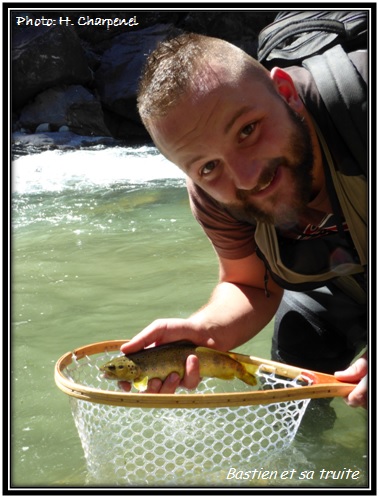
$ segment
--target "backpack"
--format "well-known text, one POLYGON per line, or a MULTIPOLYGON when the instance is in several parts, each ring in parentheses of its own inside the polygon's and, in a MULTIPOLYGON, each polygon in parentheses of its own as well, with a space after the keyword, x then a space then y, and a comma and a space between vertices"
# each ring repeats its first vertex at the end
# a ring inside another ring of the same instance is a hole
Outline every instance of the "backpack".
POLYGON ((311 72, 323 102, 332 120, 360 167, 361 171, 367 176, 367 85, 348 56, 348 52, 360 49, 367 49, 368 14, 364 11, 292 11, 279 13, 274 21, 260 32, 258 40, 258 61, 270 70, 273 66, 286 67, 293 65, 302 65, 311 72))

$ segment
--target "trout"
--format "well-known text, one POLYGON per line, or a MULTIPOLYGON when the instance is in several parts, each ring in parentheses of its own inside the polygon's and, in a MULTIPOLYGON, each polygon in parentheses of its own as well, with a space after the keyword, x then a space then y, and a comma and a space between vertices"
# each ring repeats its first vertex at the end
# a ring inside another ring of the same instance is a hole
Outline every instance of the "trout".
POLYGON ((145 349, 128 355, 117 357, 100 367, 106 379, 131 382, 138 391, 146 391, 148 379, 157 378, 164 381, 170 373, 176 372, 183 379, 186 360, 189 355, 196 355, 199 360, 201 377, 215 377, 227 380, 237 378, 254 387, 257 383, 255 376, 258 366, 240 362, 233 358, 233 353, 219 351, 185 342, 176 342, 145 349))

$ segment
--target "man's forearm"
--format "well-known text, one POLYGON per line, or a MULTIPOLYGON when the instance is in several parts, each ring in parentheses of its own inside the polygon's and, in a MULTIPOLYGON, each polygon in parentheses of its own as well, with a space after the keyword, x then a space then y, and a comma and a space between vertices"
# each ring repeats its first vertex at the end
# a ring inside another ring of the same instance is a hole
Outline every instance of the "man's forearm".
POLYGON ((226 282, 222 282, 217 285, 208 303, 202 308, 191 316, 190 320, 199 325, 203 332, 208 334, 210 339, 209 346, 222 350, 230 350, 244 343, 253 337, 266 326, 273 317, 279 305, 282 296, 282 292, 271 293, 268 298, 262 289, 226 282))

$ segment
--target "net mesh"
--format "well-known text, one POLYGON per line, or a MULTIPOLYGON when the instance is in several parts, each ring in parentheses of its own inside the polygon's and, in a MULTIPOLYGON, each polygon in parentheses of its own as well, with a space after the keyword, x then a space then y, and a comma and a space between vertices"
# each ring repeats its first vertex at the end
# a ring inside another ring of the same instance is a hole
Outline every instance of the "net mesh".
MULTIPOLYGON (((144 486, 213 485, 232 467, 243 469, 258 455, 285 449, 293 441, 309 400, 296 400, 265 405, 200 408, 148 408, 117 406, 94 403, 70 396, 71 409, 85 455, 90 481, 101 485, 144 486)), ((111 391, 119 390, 117 383, 104 379, 97 368, 120 353, 108 352, 74 361, 63 371, 65 376, 76 383, 99 389, 111 391)), ((217 379, 203 379, 196 392, 206 393, 248 391, 251 387, 238 380, 225 382, 217 379)), ((258 371, 259 389, 270 389, 299 386, 299 380, 278 378, 272 373, 258 371)))

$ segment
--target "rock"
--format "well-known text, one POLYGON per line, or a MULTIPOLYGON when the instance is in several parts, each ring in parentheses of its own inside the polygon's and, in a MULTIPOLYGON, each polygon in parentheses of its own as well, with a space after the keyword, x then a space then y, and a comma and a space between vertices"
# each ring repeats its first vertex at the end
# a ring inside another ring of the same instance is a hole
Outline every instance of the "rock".
POLYGON ((58 149, 65 150, 89 147, 97 145, 112 146, 121 145, 121 142, 111 137, 103 137, 99 136, 93 137, 83 137, 69 131, 64 131, 62 132, 49 132, 26 134, 28 133, 15 132, 12 136, 12 145, 13 150, 17 150, 19 155, 22 155, 22 150, 26 149, 30 151, 34 149, 37 151, 58 149))
POLYGON ((47 132, 51 131, 51 127, 49 123, 42 123, 35 128, 35 133, 46 132, 47 132))
POLYGON ((79 39, 74 30, 64 26, 39 26, 38 29, 31 27, 17 32, 13 40, 12 55, 12 98, 14 109, 18 109, 25 105, 31 99, 46 89, 63 84, 80 84, 87 85, 92 81, 93 75, 89 68, 79 39))
MULTIPOLYGON (((42 123, 49 123, 52 130, 58 130, 63 126, 76 133, 90 137, 95 135, 116 137, 132 144, 150 142, 150 138, 139 118, 136 103, 136 95, 139 76, 147 54, 152 51, 160 40, 184 31, 190 31, 221 38, 235 44, 251 55, 256 56, 258 34, 262 28, 272 22, 278 11, 258 11, 250 9, 238 11, 219 11, 210 9, 183 11, 95 11, 91 10, 77 11, 64 11, 64 18, 68 24, 58 22, 60 12, 45 12, 43 16, 38 12, 16 11, 12 13, 12 129, 15 133, 21 129, 31 131, 42 123), (96 19, 134 18, 138 21, 133 27, 121 23, 116 26, 94 25, 96 19), (55 24, 42 25, 38 17, 55 18, 55 24), (15 16, 23 16, 29 24, 16 22, 15 16), (72 87, 78 89, 77 99, 72 97, 72 87)), ((51 136, 43 139, 50 143, 51 136)))
MULTIPOLYGON (((91 135, 110 136, 110 133, 104 122, 104 117, 101 104, 90 91, 79 85, 54 87, 39 94, 32 103, 24 107, 20 115, 19 122, 22 127, 33 130, 39 122, 49 122, 52 130, 56 130, 65 125, 75 132, 82 135, 91 135)), ((49 130, 39 130, 42 131, 51 131, 49 130)))
POLYGON ((67 115, 67 123, 71 131, 72 131, 80 135, 93 136, 111 136, 111 134, 104 122, 104 118, 102 108, 100 102, 94 100, 90 101, 77 103, 72 104, 68 110, 67 115))
MULTIPOLYGON (((103 53, 100 66, 95 75, 96 86, 103 105, 118 116, 124 118, 117 128, 118 137, 123 137, 120 130, 129 128, 129 136, 134 136, 142 133, 146 133, 140 120, 136 104, 136 96, 139 76, 147 56, 156 46, 159 42, 175 32, 174 26, 170 24, 160 24, 142 30, 125 32, 112 39, 112 47, 103 53)), ((115 123, 112 130, 116 129, 115 123)))
POLYGON ((191 31, 209 36, 221 38, 229 42, 234 44, 254 57, 257 55, 257 47, 258 35, 262 28, 272 22, 277 12, 262 11, 248 12, 239 11, 223 12, 214 12, 210 11, 200 12, 193 11, 186 14, 176 26, 186 32, 191 31))

